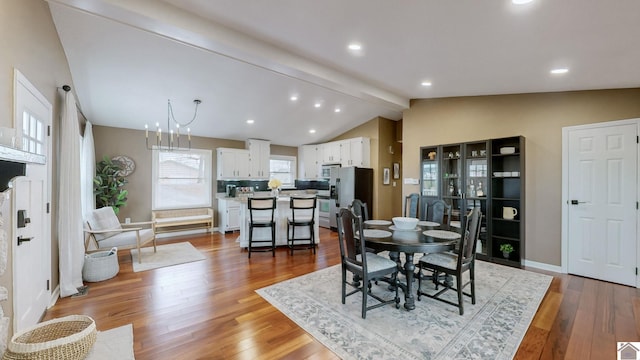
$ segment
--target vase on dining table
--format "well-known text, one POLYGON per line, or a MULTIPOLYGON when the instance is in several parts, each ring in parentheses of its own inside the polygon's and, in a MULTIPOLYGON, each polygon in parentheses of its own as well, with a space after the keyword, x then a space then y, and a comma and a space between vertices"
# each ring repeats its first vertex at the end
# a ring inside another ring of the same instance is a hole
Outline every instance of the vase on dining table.
POLYGON ((271 195, 272 197, 276 197, 276 199, 279 195, 279 190, 278 188, 274 188, 272 189, 271 190, 271 195))

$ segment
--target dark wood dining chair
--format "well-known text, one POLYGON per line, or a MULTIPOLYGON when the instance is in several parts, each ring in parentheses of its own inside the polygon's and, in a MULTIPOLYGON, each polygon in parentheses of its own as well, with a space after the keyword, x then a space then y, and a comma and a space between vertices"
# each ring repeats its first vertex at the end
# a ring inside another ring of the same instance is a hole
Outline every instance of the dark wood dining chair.
POLYGON ((275 257, 275 239, 276 225, 274 217, 277 201, 276 197, 256 198, 248 197, 248 208, 250 220, 249 225, 249 235, 248 258, 251 258, 251 252, 259 252, 272 251, 272 256, 275 257), (253 238, 254 228, 268 228, 271 230, 271 239, 259 240, 254 240, 253 238), (271 243, 270 247, 257 250, 253 248, 253 243, 257 244, 264 243, 271 243))
POLYGON ((417 296, 418 300, 424 295, 458 307, 461 316, 464 312, 463 294, 470 297, 473 305, 476 301, 475 292, 475 259, 476 245, 480 232, 482 214, 479 207, 474 207, 467 219, 465 234, 461 238, 457 253, 450 252, 444 253, 431 253, 422 257, 419 262, 419 271, 417 296), (432 277, 437 292, 439 286, 443 286, 443 289, 434 294, 430 294, 422 291, 422 281, 427 276, 422 272, 430 270, 434 273, 432 277), (459 302, 455 303, 439 296, 448 290, 456 290, 459 302), (439 274, 451 275, 456 278, 456 287, 446 280, 439 280, 439 274), (463 284, 462 275, 468 271, 469 273, 469 281, 463 284), (470 293, 463 292, 463 288, 470 284, 470 293))
POLYGON ((447 204, 444 200, 438 199, 426 201, 423 196, 422 205, 423 203, 421 214, 420 212, 421 219, 445 225, 450 225, 451 213, 451 205, 447 204))
POLYGON ((387 258, 365 251, 364 241, 356 241, 355 232, 362 234, 363 227, 361 218, 354 215, 350 210, 342 208, 336 216, 339 242, 341 255, 342 277, 341 287, 342 289, 342 304, 345 304, 346 297, 358 292, 362 292, 362 306, 361 315, 363 319, 366 319, 366 311, 393 303, 399 308, 400 299, 398 295, 398 267, 395 262, 387 258), (394 285, 395 291, 395 297, 390 300, 385 300, 371 292, 371 283, 374 279, 383 277, 383 276, 391 275, 390 283, 394 285), (367 306, 367 300, 370 295, 379 302, 375 305, 367 306), (351 272, 355 278, 357 275, 360 281, 348 281, 347 276, 347 272, 351 272), (355 288, 352 292, 347 293, 346 288, 347 284, 355 288))
POLYGON ((369 216, 368 212, 367 203, 363 202, 359 199, 354 199, 350 205, 349 204, 349 209, 357 216, 361 217, 361 218, 363 222, 369 220, 369 216))
POLYGON ((290 203, 291 215, 288 219, 287 224, 287 242, 292 256, 295 249, 313 249, 313 253, 316 253, 315 233, 314 229, 315 225, 315 213, 317 201, 316 197, 292 197, 290 199, 290 203), (300 228, 299 227, 308 228, 309 233, 309 237, 296 237, 296 228, 300 228), (301 242, 304 247, 300 246, 296 246, 296 242, 301 242))
MULTIPOLYGON (((367 203, 362 201, 358 199, 354 199, 348 208, 352 211, 354 215, 360 217, 363 222, 369 220, 368 210, 367 203)), ((366 251, 369 252, 377 253, 380 251, 371 248, 365 247, 366 251)), ((359 241, 359 238, 356 234, 356 241, 359 241)))
POLYGON ((420 195, 416 193, 413 193, 405 197, 404 209, 403 216, 407 217, 418 218, 419 212, 420 195))

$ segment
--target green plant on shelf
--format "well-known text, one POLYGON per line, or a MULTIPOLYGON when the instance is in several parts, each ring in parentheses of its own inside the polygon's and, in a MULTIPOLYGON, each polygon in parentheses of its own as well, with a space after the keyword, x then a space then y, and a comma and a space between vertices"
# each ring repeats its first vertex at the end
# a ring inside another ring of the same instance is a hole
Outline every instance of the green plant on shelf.
POLYGON ((513 245, 506 243, 505 244, 501 244, 499 248, 505 258, 509 258, 510 253, 514 251, 513 245))

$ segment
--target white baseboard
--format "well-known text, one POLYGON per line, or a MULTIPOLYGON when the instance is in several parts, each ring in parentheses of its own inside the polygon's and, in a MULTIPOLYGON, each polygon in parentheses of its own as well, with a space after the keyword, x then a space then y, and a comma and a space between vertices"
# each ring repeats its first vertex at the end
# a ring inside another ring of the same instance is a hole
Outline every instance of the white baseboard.
POLYGON ((49 306, 46 308, 48 309, 52 308, 56 303, 58 298, 60 297, 60 287, 58 284, 54 289, 52 293, 49 306))
POLYGON ((523 263, 525 267, 529 267, 547 271, 557 272, 558 273, 562 273, 562 269, 561 266, 552 265, 544 263, 527 260, 525 259, 523 263))

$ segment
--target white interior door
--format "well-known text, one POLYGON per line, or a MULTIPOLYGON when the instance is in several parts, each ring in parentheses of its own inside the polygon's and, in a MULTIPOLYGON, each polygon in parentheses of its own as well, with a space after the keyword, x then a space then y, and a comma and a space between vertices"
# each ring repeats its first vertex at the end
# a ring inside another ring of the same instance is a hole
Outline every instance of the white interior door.
POLYGON ((46 249, 49 245, 43 233, 43 223, 45 219, 42 203, 43 197, 46 190, 44 181, 40 179, 31 179, 27 177, 17 177, 13 183, 13 205, 12 212, 14 235, 13 240, 14 284, 20 284, 14 287, 14 330, 19 331, 27 327, 38 323, 50 300, 49 279, 49 267, 50 257, 46 249))
POLYGON ((568 223, 568 272, 574 274, 632 286, 636 286, 637 246, 637 229, 636 218, 638 151, 637 136, 637 123, 605 125, 569 130, 568 134, 567 189, 568 203, 567 207, 568 223))
POLYGON ((27 164, 26 173, 28 180, 22 179, 19 185, 25 193, 21 193, 16 189, 14 199, 19 205, 12 214, 15 223, 18 210, 23 210, 27 207, 27 216, 32 220, 25 228, 19 229, 25 238, 32 237, 32 240, 17 246, 17 237, 13 238, 13 244, 14 332, 38 322, 51 299, 50 281, 51 277, 51 217, 50 206, 51 202, 52 156, 51 132, 52 114, 52 106, 42 94, 16 69, 14 75, 14 124, 17 130, 18 143, 24 151, 45 155, 47 164, 27 164))

